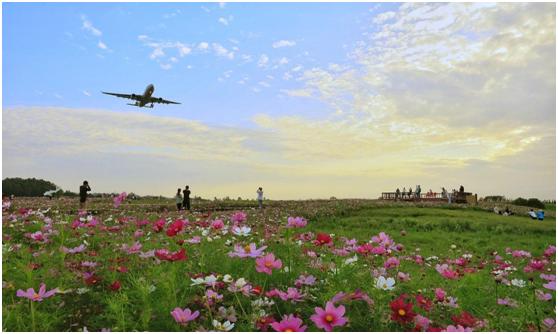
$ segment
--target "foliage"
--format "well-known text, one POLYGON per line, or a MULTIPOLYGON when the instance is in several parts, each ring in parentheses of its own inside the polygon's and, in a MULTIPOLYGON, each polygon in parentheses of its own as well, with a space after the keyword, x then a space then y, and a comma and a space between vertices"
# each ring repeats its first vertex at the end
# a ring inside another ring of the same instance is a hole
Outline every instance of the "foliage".
POLYGON ((42 196, 45 192, 50 190, 54 190, 58 188, 54 183, 42 179, 30 178, 25 179, 17 177, 19 178, 6 178, 2 180, 2 189, 3 195, 28 196, 42 196))
POLYGON ((542 209, 545 209, 545 204, 538 199, 536 198, 529 198, 528 200, 520 197, 516 199, 512 202, 512 203, 516 205, 525 206, 542 209))

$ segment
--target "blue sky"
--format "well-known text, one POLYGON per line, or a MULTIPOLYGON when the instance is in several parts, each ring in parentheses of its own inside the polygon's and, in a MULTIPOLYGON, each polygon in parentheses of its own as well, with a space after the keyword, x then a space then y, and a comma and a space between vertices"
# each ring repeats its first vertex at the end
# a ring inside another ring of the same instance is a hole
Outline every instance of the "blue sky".
POLYGON ((351 61, 347 54, 365 31, 365 23, 375 14, 394 8, 398 4, 350 4, 228 3, 222 8, 218 3, 116 4, 92 3, 44 4, 5 3, 3 16, 4 76, 3 106, 34 105, 108 109, 116 111, 133 110, 133 106, 125 106, 126 101, 101 95, 100 90, 127 93, 141 93, 149 82, 155 84, 156 90, 154 95, 183 102, 181 106, 165 106, 148 111, 158 115, 184 117, 212 123, 250 126, 250 116, 261 111, 274 115, 297 114, 319 117, 330 108, 319 101, 288 96, 281 91, 302 86, 292 71, 290 79, 284 75, 294 68, 298 72, 332 63, 343 64, 351 61), (181 43, 193 51, 181 58, 177 49, 164 49, 165 56, 153 60, 150 56, 154 49, 147 46, 137 37, 142 35, 157 43, 181 43), (233 53, 233 59, 219 56, 212 52, 197 52, 195 47, 204 42, 211 46, 214 42, 233 53), (257 66, 263 54, 269 59, 266 68, 257 66), (295 45, 274 48, 273 43, 285 41, 295 45), (97 33, 83 27, 86 20, 97 33), (99 48, 99 41, 105 45, 106 49, 99 48), (176 64, 169 60, 176 57, 176 64))
POLYGON ((376 198, 384 191, 420 184, 425 191, 457 188, 461 185, 481 196, 492 195, 556 198, 556 20, 554 3, 190 3, 51 3, 4 3, 3 8, 3 94, 2 136, 3 176, 40 177, 72 190, 87 178, 97 191, 173 195, 177 185, 190 184, 194 194, 208 198, 230 196, 252 197, 260 185, 269 199, 315 198, 376 198), (141 94, 149 83, 155 84, 155 96, 183 103, 179 105, 158 105, 150 110, 126 105, 129 101, 99 93, 103 91, 141 94))

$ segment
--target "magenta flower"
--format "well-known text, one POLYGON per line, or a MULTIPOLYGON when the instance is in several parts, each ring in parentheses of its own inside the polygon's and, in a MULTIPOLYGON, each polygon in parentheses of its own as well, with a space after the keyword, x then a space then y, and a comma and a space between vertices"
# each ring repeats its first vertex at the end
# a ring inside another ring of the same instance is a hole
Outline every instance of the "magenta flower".
POLYGON ((117 208, 119 207, 122 202, 126 200, 127 194, 126 192, 122 192, 121 194, 117 196, 113 199, 114 203, 114 207, 117 208))
POLYGON ((544 252, 544 256, 549 257, 550 257, 556 253, 556 247, 552 245, 548 247, 544 252))
POLYGON ((536 290, 535 292, 537 299, 541 300, 542 301, 548 301, 552 299, 552 295, 549 293, 544 293, 544 292, 540 290, 536 290))
POLYGON ((301 294, 299 290, 295 288, 291 287, 289 287, 286 292, 279 291, 279 296, 282 300, 286 301, 297 302, 301 302, 304 300, 305 294, 301 294))
POLYGON ((268 254, 264 256, 257 259, 256 260, 256 271, 270 275, 272 274, 272 269, 280 269, 282 266, 282 261, 279 259, 276 260, 274 254, 272 253, 268 253, 268 254))
POLYGON ((289 216, 287 226, 288 228, 297 227, 305 227, 307 224, 307 220, 301 217, 294 217, 296 218, 290 217, 289 216))
POLYGON ((125 244, 122 245, 121 250, 125 252, 130 255, 131 254, 139 253, 141 251, 142 245, 142 244, 136 241, 132 246, 129 246, 125 244))
POLYGON ((319 307, 315 307, 315 314, 310 317, 316 326, 327 331, 332 331, 334 327, 341 326, 345 325, 348 319, 343 316, 345 312, 345 307, 342 305, 335 307, 331 301, 327 301, 325 310, 319 307))
POLYGON ((219 230, 223 228, 224 226, 224 224, 222 220, 218 219, 216 220, 215 220, 211 223, 211 227, 216 230, 219 230))
POLYGON ((506 298, 502 299, 498 298, 497 301, 498 305, 502 305, 511 307, 515 308, 519 306, 518 305, 516 301, 512 299, 506 298))
POLYGON ((429 319, 425 317, 420 315, 416 315, 414 321, 415 319, 415 323, 418 328, 423 331, 427 331, 430 325, 430 321, 429 319))
POLYGON ((26 291, 20 290, 22 289, 17 290, 16 295, 18 297, 24 297, 29 299, 32 301, 41 301, 44 299, 52 296, 59 291, 58 288, 53 289, 47 292, 46 290, 46 286, 43 282, 42 284, 41 282, 39 290, 37 293, 33 288, 30 288, 26 291))
POLYGON ((446 296, 446 292, 442 289, 440 288, 436 288, 435 291, 435 295, 437 300, 440 301, 444 301, 446 296))
POLYGON ((234 223, 241 223, 247 220, 247 214, 241 211, 236 211, 231 217, 231 221, 234 223))
POLYGON ((186 323, 191 321, 195 319, 200 315, 199 311, 196 311, 192 313, 190 309, 186 308, 184 310, 180 309, 182 308, 176 307, 171 313, 176 322, 182 325, 185 325, 186 323))
POLYGON ((308 326, 303 326, 303 321, 292 314, 288 315, 289 316, 284 316, 280 322, 276 322, 270 323, 273 329, 278 332, 304 332, 308 326))
POLYGON ((455 279, 459 278, 459 275, 457 271, 451 270, 448 264, 443 264, 441 265, 437 264, 436 266, 436 270, 444 277, 448 279, 455 279))
POLYGON ((250 244, 243 247, 239 245, 238 244, 234 246, 234 252, 230 252, 228 257, 238 257, 243 258, 247 257, 256 258, 260 256, 262 256, 263 252, 267 247, 268 246, 264 246, 258 249, 255 243, 250 244))

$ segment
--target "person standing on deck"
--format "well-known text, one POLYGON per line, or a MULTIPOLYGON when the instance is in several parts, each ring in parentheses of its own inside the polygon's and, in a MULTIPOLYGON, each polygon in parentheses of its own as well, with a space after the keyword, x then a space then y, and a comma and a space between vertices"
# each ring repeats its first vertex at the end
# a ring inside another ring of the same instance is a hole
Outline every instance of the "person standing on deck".
POLYGON ((177 190, 177 194, 175 196, 175 200, 178 212, 179 211, 180 211, 182 207, 183 198, 181 193, 181 189, 179 187, 177 190))
POLYGON ((80 209, 84 209, 86 208, 87 192, 91 191, 91 189, 88 184, 88 181, 83 181, 83 183, 80 187, 79 189, 80 205, 79 204, 80 209))
POLYGON ((191 192, 188 185, 186 185, 184 190, 183 193, 184 198, 183 201, 183 208, 186 210, 190 211, 190 194, 191 192))
POLYGON ((399 199, 400 195, 400 190, 401 189, 397 188, 395 194, 395 200, 397 201, 399 199))
POLYGON ((408 193, 409 200, 410 199, 412 198, 412 188, 410 185, 408 193))
POLYGON ((259 187, 257 191, 257 198, 260 211, 263 207, 263 191, 262 187, 259 187))
POLYGON ((403 187, 402 194, 402 195, 403 200, 406 196, 406 189, 407 188, 403 187))

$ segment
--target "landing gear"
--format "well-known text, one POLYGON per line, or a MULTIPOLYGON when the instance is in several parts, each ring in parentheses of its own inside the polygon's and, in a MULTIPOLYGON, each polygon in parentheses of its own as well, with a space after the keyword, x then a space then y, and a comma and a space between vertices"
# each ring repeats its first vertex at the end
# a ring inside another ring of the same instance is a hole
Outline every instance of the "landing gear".
POLYGON ((154 106, 153 102, 152 104, 151 102, 150 108, 153 108, 154 106))

